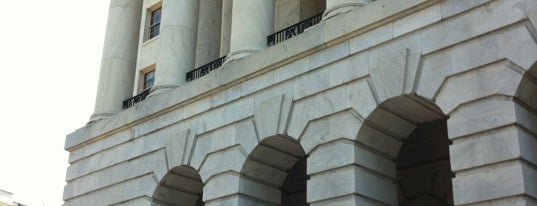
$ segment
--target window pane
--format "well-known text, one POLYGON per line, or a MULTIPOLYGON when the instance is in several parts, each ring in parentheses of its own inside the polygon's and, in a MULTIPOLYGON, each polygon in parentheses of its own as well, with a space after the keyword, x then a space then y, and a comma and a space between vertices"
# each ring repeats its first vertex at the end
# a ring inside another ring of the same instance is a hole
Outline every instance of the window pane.
POLYGON ((150 79, 147 83, 147 84, 145 89, 149 89, 149 88, 153 87, 154 81, 154 79, 150 79))
POLYGON ((158 9, 152 12, 151 19, 151 23, 152 25, 156 23, 160 22, 161 18, 161 8, 158 9))
POLYGON ((152 87, 154 83, 154 78, 155 70, 151 70, 153 71, 147 72, 144 76, 144 83, 143 88, 144 90, 148 89, 152 87))
POLYGON ((160 32, 160 24, 159 24, 152 26, 150 30, 150 38, 152 38, 158 36, 160 32))
POLYGON ((160 31, 160 24, 162 9, 160 8, 157 9, 151 12, 151 16, 149 28, 149 37, 150 39, 155 37, 159 35, 160 31))

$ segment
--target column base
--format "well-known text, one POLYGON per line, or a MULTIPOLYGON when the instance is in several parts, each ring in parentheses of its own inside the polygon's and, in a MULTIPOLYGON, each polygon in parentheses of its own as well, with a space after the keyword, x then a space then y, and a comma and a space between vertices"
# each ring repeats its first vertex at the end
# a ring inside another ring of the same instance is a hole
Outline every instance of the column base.
POLYGON ((147 99, 152 98, 152 97, 160 94, 165 93, 173 89, 178 87, 179 86, 171 85, 164 85, 160 86, 155 86, 151 89, 150 93, 147 97, 147 99))
POLYGON ((361 7, 366 5, 366 3, 343 3, 345 4, 340 4, 330 8, 327 8, 323 14, 323 16, 321 22, 322 22, 336 16, 349 12, 354 8, 357 7, 361 7))
POLYGON ((237 61, 251 55, 253 55, 261 51, 261 49, 243 49, 241 50, 233 51, 228 54, 226 59, 224 63, 223 64, 225 65, 232 62, 237 61))
POLYGON ((102 112, 98 113, 94 113, 93 115, 91 115, 89 122, 86 124, 91 124, 106 118, 115 114, 114 112, 102 112))

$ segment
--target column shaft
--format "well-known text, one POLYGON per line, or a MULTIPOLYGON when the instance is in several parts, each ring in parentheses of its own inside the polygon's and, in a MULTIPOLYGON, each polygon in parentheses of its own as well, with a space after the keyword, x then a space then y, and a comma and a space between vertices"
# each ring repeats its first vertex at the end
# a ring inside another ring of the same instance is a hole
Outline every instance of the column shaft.
POLYGON ((353 7, 361 7, 373 1, 374 0, 326 0, 326 9, 323 15, 323 20, 325 20, 346 12, 350 11, 353 7))
POLYGON ((233 4, 232 15, 230 50, 227 61, 228 62, 234 61, 256 53, 267 47, 267 36, 273 32, 274 12, 274 0, 234 0, 233 4))
POLYGON ((132 95, 133 84, 134 80, 137 55, 142 7, 142 0, 111 0, 103 50, 100 74, 94 113, 90 118, 90 122, 99 120, 116 113, 122 109, 122 101, 128 98, 132 95))
POLYGON ((196 48, 196 41, 198 17, 198 10, 199 0, 163 0, 162 15, 160 35, 159 39, 160 43, 160 50, 157 58, 155 78, 154 86, 151 92, 151 95, 159 94, 186 83, 186 72, 194 69, 196 48))

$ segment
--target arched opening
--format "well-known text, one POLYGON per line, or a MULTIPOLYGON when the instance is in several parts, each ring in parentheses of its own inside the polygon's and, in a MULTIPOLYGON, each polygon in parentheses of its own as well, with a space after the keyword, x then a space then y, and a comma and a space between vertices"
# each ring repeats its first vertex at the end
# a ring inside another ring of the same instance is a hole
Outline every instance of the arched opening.
POLYGON ((245 187, 246 196, 254 201, 259 205, 302 206, 308 205, 306 201, 306 183, 308 178, 306 172, 306 155, 303 149, 298 142, 290 138, 279 136, 275 136, 264 140, 252 151, 244 165, 242 171, 244 178, 241 183, 241 187, 245 187), (270 190, 270 192, 253 194, 249 194, 248 191, 260 191, 259 188, 264 188, 265 191, 270 190))
POLYGON ((450 167, 449 154, 449 148, 450 142, 447 137, 447 126, 445 118, 430 122, 420 123, 410 136, 405 139, 397 157, 396 161, 398 188, 398 199, 399 205, 404 206, 422 205, 427 206, 440 206, 453 205, 453 199, 451 179, 452 175, 450 167))
POLYGON ((400 206, 420 205, 425 206, 440 206, 453 205, 452 182, 451 184, 452 175, 449 158, 449 149, 450 141, 447 134, 447 118, 433 102, 414 95, 406 95, 386 100, 366 120, 367 125, 377 131, 386 134, 393 140, 397 141, 400 147, 389 154, 394 159, 395 169, 395 182, 397 189, 397 201, 400 206))
POLYGON ((530 111, 534 111, 537 110, 537 62, 532 65, 532 66, 523 76, 518 86, 517 91, 515 96, 519 100, 519 104, 523 104, 526 108, 527 107, 531 108, 530 111))
POLYGON ((153 199, 152 206, 175 206, 179 205, 184 206, 204 206, 202 195, 203 191, 203 184, 200 176, 196 170, 187 166, 179 166, 170 170, 160 182, 153 195, 153 199))
POLYGON ((293 206, 301 206, 306 205, 306 189, 307 185, 306 164, 306 157, 304 156, 299 158, 292 168, 287 171, 287 176, 281 188, 282 195, 281 200, 281 205, 286 206, 286 205, 293 206))

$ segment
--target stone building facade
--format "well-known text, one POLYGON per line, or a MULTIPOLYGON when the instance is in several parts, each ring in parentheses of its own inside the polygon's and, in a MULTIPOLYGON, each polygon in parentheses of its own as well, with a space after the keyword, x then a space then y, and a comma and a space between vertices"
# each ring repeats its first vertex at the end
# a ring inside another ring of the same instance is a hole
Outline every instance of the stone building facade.
POLYGON ((88 124, 67 136, 64 148, 70 152, 64 195, 65 205, 127 205, 131 206, 186 205, 426 205, 537 206, 537 0, 196 0, 111 0, 110 10, 95 110, 88 124), (271 41, 280 37, 268 36, 282 29, 285 41, 271 41), (213 65, 193 74, 188 72, 203 65, 213 65), (318 13, 321 22, 309 21, 318 13), (294 24, 306 20, 310 23, 294 24))

